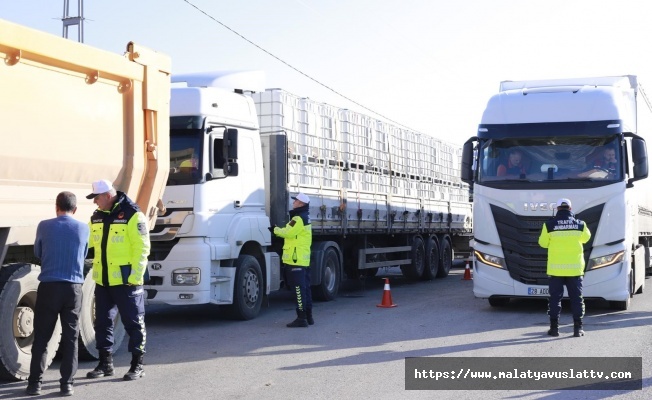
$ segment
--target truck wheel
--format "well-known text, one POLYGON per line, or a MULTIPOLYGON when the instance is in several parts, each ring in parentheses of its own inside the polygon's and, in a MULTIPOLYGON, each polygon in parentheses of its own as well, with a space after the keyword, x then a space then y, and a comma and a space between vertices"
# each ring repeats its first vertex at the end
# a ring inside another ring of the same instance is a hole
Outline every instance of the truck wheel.
POLYGON ((259 314, 263 298, 263 280, 261 267, 257 259, 250 255, 240 255, 235 263, 236 271, 236 276, 234 284, 233 303, 226 307, 228 316, 235 319, 244 320, 249 320, 254 318, 259 314))
MULTIPOLYGON (((34 340, 33 323, 38 284, 38 276, 40 272, 40 267, 32 264, 11 264, 0 269, 0 380, 26 380, 29 375, 29 369, 31 358, 31 348, 34 340)), ((46 348, 47 356, 46 365, 49 366, 56 353, 61 338, 61 326, 58 320, 51 338, 46 348)))
MULTIPOLYGON (((99 359, 99 353, 96 347, 95 333, 94 329, 95 315, 95 299, 94 292, 96 284, 92 277, 92 273, 87 273, 85 280, 82 286, 82 305, 79 320, 79 325, 80 329, 78 343, 78 354, 80 359, 88 361, 99 359)), ((121 345, 125 335, 125 329, 120 317, 120 313, 117 313, 114 322, 114 341, 113 352, 117 351, 121 345)))
POLYGON ((425 252, 423 239, 419 236, 415 236, 412 245, 411 256, 412 262, 408 265, 401 266, 401 270, 404 276, 409 279, 416 280, 421 278, 423 274, 424 270, 425 258, 425 252))
POLYGON ((439 267, 439 249, 437 244, 434 239, 430 238, 426 241, 425 250, 425 264, 422 278, 425 280, 431 280, 436 278, 439 267))
POLYGON ((440 278, 446 277, 449 273, 452 266, 452 249, 449 240, 444 238, 441 242, 440 245, 441 262, 439 268, 437 272, 437 277, 440 278))
POLYGON ((312 287, 312 292, 314 299, 322 301, 331 301, 336 297, 339 289, 341 265, 337 252, 332 247, 328 247, 324 252, 323 261, 321 271, 321 284, 312 287))

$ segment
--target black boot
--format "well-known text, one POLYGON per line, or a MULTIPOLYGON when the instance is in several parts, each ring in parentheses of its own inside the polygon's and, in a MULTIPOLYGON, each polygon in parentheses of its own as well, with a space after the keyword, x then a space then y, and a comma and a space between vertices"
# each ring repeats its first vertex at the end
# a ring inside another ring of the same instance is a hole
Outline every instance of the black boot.
POLYGON ((584 336, 583 324, 582 319, 576 320, 578 319, 574 320, 574 337, 579 337, 584 336))
POLYGON ((42 385, 40 381, 37 381, 33 382, 28 382, 28 385, 25 392, 28 395, 40 395, 41 393, 41 389, 42 385))
POLYGON ((93 379, 96 378, 114 375, 114 368, 113 364, 112 355, 109 351, 105 350, 100 350, 99 355, 100 360, 97 366, 94 370, 87 373, 87 378, 93 379))
POLYGON ((143 353, 132 353, 131 367, 128 372, 124 375, 123 380, 135 380, 144 377, 145 375, 143 367, 143 353))
POLYGON ((555 319, 551 318, 550 321, 550 328, 547 333, 547 334, 551 336, 558 337, 559 335, 559 326, 558 319, 555 319))
POLYGON ((310 325, 314 325, 314 321, 312 313, 312 308, 307 308, 306 311, 306 318, 309 326, 310 325))
POLYGON ((289 327, 308 327, 308 322, 306 318, 306 312, 303 310, 298 310, 297 308, 297 318, 292 322, 287 324, 286 326, 289 327))

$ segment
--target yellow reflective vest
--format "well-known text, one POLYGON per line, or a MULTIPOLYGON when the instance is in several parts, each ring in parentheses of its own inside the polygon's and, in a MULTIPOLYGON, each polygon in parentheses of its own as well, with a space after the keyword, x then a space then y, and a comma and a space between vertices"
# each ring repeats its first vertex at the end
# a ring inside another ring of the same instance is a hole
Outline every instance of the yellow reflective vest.
POLYGON ((147 221, 144 215, 134 203, 122 192, 118 192, 118 198, 111 211, 97 209, 92 216, 89 225, 90 231, 89 248, 94 248, 94 255, 92 277, 97 284, 104 286, 113 286, 125 284, 142 285, 147 266, 147 259, 150 249, 149 233, 147 221))
POLYGON ((306 212, 293 216, 286 226, 282 228, 278 227, 274 228, 274 234, 280 237, 284 238, 282 260, 285 264, 304 267, 309 267, 310 263, 310 255, 312 240, 312 233, 310 220, 306 212))
POLYGON ((547 271, 547 275, 563 277, 578 276, 584 275, 585 262, 583 251, 583 245, 589 241, 591 234, 584 221, 575 218, 574 214, 569 210, 562 209, 558 211, 555 217, 548 220, 543 226, 538 242, 541 247, 548 249, 547 271))

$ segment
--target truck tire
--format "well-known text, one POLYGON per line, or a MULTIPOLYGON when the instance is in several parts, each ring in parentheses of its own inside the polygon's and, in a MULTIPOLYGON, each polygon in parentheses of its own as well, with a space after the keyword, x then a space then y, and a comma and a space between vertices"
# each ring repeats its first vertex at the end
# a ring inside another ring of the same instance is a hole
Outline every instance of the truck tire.
MULTIPOLYGON (((94 292, 96 284, 92 277, 92 273, 87 273, 85 280, 82 286, 82 305, 79 318, 79 325, 80 329, 78 343, 78 351, 79 359, 89 361, 99 359, 99 353, 96 347, 95 333, 94 329, 95 313, 95 299, 94 292)), ((125 335, 125 329, 120 317, 120 313, 117 313, 114 322, 114 341, 113 352, 117 351, 121 345, 125 335)))
POLYGON ((409 279, 415 280, 420 279, 423 275, 424 271, 425 259, 425 251, 423 239, 419 236, 415 236, 413 240, 411 252, 411 258, 412 260, 411 264, 401 266, 401 270, 404 276, 409 279))
POLYGON ((448 276, 449 273, 452 266, 452 248, 450 242, 447 238, 443 238, 440 244, 440 248, 441 262, 438 269, 437 274, 437 278, 442 278, 448 276))
MULTIPOLYGON (((33 324, 34 310, 36 302, 38 283, 38 276, 40 272, 40 267, 32 264, 12 264, 0 268, 0 380, 26 380, 29 375, 29 369, 31 358, 31 349, 34 339, 33 324)), ((58 320, 53 333, 46 349, 47 353, 46 365, 49 366, 56 353, 61 337, 61 326, 58 320)))
POLYGON ((331 301, 336 297, 339 289, 341 265, 340 264, 340 259, 336 251, 333 247, 329 247, 324 250, 323 261, 321 267, 321 283, 312 287, 312 295, 316 300, 325 301, 331 301))
POLYGON ((422 278, 425 280, 432 280, 436 278, 439 267, 439 262, 440 260, 438 244, 436 242, 433 238, 429 238, 426 242, 425 247, 425 264, 422 278))
POLYGON ((240 255, 235 263, 236 273, 233 292, 233 304, 226 306, 227 315, 231 318, 242 320, 250 320, 254 318, 259 314, 264 294, 263 289, 263 281, 262 270, 258 261, 254 256, 248 255, 240 255))

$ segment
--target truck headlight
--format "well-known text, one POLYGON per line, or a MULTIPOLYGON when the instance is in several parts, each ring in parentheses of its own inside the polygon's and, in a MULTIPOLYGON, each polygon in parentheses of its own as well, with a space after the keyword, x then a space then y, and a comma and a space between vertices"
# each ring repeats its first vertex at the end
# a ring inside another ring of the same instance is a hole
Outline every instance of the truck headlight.
POLYGON ((506 265, 503 258, 484 253, 478 251, 474 251, 475 255, 479 261, 490 266, 501 269, 506 269, 506 265))
POLYGON ((609 266, 618 263, 622 261, 624 256, 624 251, 619 251, 619 252, 611 254, 590 259, 586 268, 586 270, 593 270, 609 266))
POLYGON ((172 272, 172 285, 195 285, 199 284, 200 280, 200 269, 195 267, 190 267, 188 268, 177 269, 172 272))

